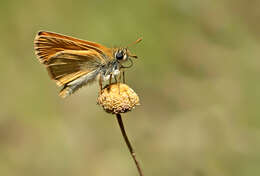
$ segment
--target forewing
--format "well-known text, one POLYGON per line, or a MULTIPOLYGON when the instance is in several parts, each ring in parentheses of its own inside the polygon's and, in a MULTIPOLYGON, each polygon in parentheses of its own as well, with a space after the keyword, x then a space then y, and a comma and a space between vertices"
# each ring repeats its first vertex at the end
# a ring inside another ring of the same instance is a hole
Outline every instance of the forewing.
POLYGON ((69 50, 93 50, 100 54, 105 58, 112 58, 112 49, 108 48, 104 46, 93 42, 87 41, 82 40, 67 36, 55 33, 42 31, 37 34, 35 38, 34 43, 35 52, 38 58, 41 63, 46 64, 49 60, 51 58, 56 54, 59 52, 69 50))

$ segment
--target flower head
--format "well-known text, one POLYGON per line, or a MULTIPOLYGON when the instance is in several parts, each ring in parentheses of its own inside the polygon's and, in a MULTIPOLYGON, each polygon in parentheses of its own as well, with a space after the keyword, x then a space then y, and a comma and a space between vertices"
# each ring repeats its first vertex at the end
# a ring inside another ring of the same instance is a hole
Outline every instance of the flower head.
POLYGON ((134 106, 140 105, 138 96, 128 85, 121 83, 114 83, 116 84, 107 85, 101 92, 97 100, 97 103, 102 106, 105 111, 109 113, 115 114, 124 113, 130 111, 136 107, 134 106))

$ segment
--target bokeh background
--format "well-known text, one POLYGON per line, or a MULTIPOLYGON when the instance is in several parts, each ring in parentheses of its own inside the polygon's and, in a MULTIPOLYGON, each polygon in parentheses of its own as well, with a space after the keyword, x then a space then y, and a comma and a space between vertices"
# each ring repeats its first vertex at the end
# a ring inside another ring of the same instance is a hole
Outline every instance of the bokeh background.
POLYGON ((33 48, 33 40, 38 30, 52 31, 100 43, 110 47, 125 46, 142 36, 144 41, 132 48, 132 52, 138 55, 139 59, 135 61, 135 66, 127 71, 127 82, 141 97, 141 105, 132 112, 123 116, 127 131, 136 151, 145 175, 188 176, 258 176, 260 172, 260 62, 260 0, 247 1, 239 0, 188 0, 152 0, 148 1, 136 0, 127 1, 83 0, 74 1, 58 0, 25 0, 21 1, 9 0, 0 0, 0 81, 0 175, 9 176, 72 176, 93 175, 97 176, 138 175, 134 164, 129 154, 118 127, 115 117, 104 112, 96 103, 98 88, 97 83, 82 89, 76 94, 66 99, 58 97, 59 88, 50 80, 44 67, 35 58, 33 48))

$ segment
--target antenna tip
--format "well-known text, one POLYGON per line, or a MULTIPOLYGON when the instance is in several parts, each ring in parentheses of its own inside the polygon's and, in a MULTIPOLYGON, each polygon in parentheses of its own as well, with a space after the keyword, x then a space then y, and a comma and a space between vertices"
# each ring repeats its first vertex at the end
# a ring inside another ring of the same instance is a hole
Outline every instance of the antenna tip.
POLYGON ((136 42, 137 43, 141 42, 143 39, 143 37, 141 37, 137 39, 136 42))

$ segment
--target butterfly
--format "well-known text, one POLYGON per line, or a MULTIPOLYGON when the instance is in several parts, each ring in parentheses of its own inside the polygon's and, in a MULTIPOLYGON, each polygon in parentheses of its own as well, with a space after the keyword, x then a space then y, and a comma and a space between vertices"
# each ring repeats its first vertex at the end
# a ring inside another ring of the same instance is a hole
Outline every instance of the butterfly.
MULTIPOLYGON (((51 79, 55 81, 58 86, 63 86, 59 94, 60 96, 64 98, 74 93, 80 88, 97 80, 99 83, 100 90, 102 90, 102 82, 109 80, 110 85, 113 77, 117 82, 117 78, 121 79, 121 73, 123 76, 123 81, 125 81, 124 70, 126 68, 130 68, 133 64, 132 58, 137 58, 137 56, 130 53, 128 47, 122 48, 109 48, 97 43, 83 40, 51 32, 39 31, 34 40, 34 47, 35 53, 38 59, 46 68, 51 79), (130 65, 126 66, 123 63, 130 62, 130 65)), ((140 42, 143 39, 139 38, 133 44, 140 42)))

